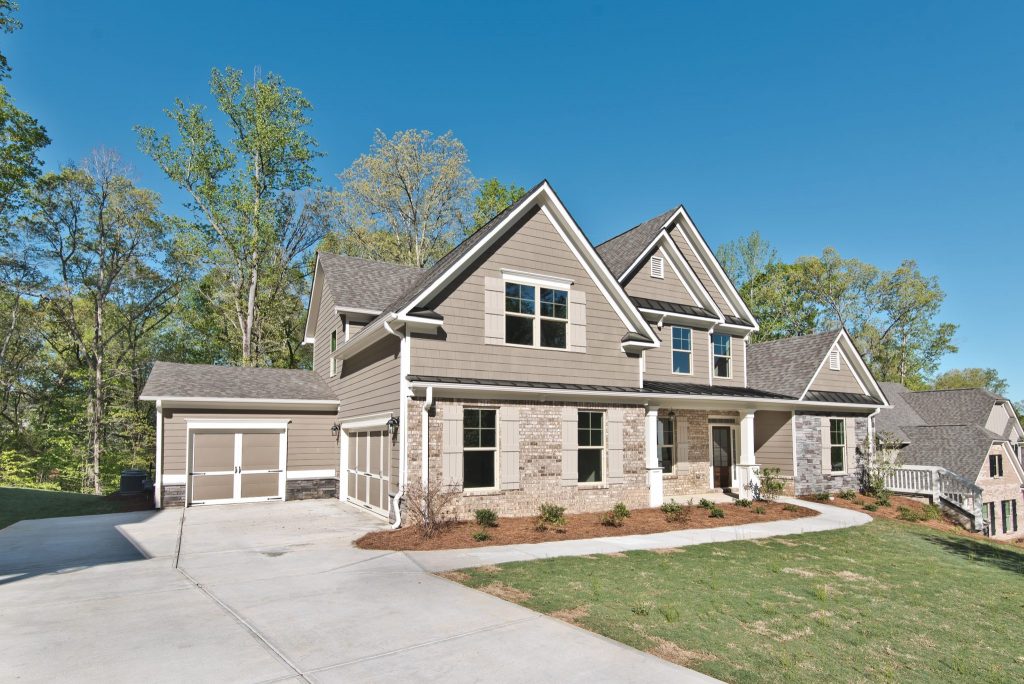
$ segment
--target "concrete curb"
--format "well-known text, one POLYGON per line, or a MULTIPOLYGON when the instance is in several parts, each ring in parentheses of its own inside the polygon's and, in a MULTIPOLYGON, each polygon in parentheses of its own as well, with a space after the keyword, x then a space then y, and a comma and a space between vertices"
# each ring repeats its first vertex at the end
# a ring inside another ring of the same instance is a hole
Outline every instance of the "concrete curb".
POLYGON ((427 551, 406 551, 406 555, 425 570, 435 572, 546 558, 614 553, 631 550, 647 550, 687 546, 710 543, 755 539, 832 530, 861 525, 871 521, 871 515, 825 504, 784 497, 779 500, 819 512, 817 516, 806 518, 705 529, 684 530, 643 535, 634 535, 462 549, 427 551))

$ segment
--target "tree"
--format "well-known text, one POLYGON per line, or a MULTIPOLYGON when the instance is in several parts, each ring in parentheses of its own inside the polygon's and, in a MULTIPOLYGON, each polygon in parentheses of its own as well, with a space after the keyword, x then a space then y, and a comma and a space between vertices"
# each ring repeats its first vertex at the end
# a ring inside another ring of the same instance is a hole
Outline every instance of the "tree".
POLYGON ((496 178, 491 178, 482 183, 475 198, 475 207, 473 212, 472 225, 467 233, 471 234, 483 226, 509 206, 521 198, 525 194, 526 189, 513 183, 507 185, 503 184, 496 178))
POLYGON ((757 230, 750 234, 721 245, 716 252, 716 257, 737 288, 741 290, 748 283, 754 280, 763 273, 771 265, 778 262, 777 252, 768 241, 763 238, 757 230))
POLYGON ((31 242, 32 255, 45 279, 40 303, 43 314, 50 319, 48 345, 75 360, 88 372, 83 380, 88 389, 88 447, 90 459, 86 472, 87 482, 97 494, 102 492, 100 472, 105 442, 109 350, 124 339, 148 333, 159 322, 161 310, 173 294, 173 284, 152 261, 164 252, 162 218, 156 193, 136 188, 125 174, 117 154, 100 151, 82 167, 70 166, 41 177, 32 191, 33 211, 24 218, 23 227, 31 242))
POLYGON ((1001 396, 1006 394, 1009 386, 1007 381, 1001 377, 996 369, 990 368, 964 368, 962 369, 951 369, 940 374, 935 378, 932 388, 938 390, 946 389, 983 388, 1001 396))
POLYGON ((820 307, 798 283, 802 275, 801 268, 793 264, 772 262, 741 287, 740 293, 751 309, 760 327, 753 337, 753 343, 795 336, 813 334, 819 330, 820 307))
MULTIPOLYGON (((311 163, 319 154, 316 141, 308 131, 310 104, 298 89, 287 86, 281 77, 271 74, 266 79, 244 84, 241 71, 229 68, 224 71, 212 70, 210 87, 231 138, 226 144, 219 139, 217 124, 204 117, 204 107, 177 102, 167 114, 177 129, 177 142, 146 127, 137 127, 142 151, 154 159, 169 178, 189 194, 197 221, 184 229, 179 246, 181 255, 209 280, 209 288, 200 290, 207 304, 234 333, 241 364, 249 366, 275 362, 261 336, 268 334, 267 313, 281 304, 277 298, 292 280, 291 269, 298 267, 328 231, 329 218, 322 212, 331 205, 318 194, 304 195, 318 180, 311 163)), ((301 316, 301 302, 295 310, 293 301, 289 316, 301 316)))
POLYGON ((431 264, 448 251, 469 225, 476 182, 468 170, 468 156, 463 145, 450 131, 437 138, 428 131, 410 130, 396 132, 391 138, 376 130, 370 152, 359 157, 339 178, 343 185, 338 204, 342 232, 334 241, 339 252, 422 267, 431 264))

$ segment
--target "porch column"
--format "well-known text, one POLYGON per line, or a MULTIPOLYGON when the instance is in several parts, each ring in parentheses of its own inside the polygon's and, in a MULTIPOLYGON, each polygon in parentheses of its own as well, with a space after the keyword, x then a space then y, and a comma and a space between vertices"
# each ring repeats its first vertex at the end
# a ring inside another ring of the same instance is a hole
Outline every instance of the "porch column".
POLYGON ((663 473, 659 461, 657 431, 658 433, 658 407, 647 407, 645 419, 645 456, 649 494, 649 503, 651 507, 660 507, 664 501, 663 486, 663 473))
POLYGON ((737 484, 740 495, 746 497, 752 497, 754 487, 757 483, 755 456, 754 429, 755 410, 740 410, 739 437, 738 480, 737 484))

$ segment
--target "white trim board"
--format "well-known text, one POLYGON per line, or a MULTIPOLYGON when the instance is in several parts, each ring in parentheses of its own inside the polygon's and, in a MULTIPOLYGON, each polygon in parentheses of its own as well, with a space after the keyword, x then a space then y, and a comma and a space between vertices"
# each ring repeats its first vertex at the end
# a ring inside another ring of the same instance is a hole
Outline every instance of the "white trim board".
POLYGON ((321 469, 319 470, 287 470, 286 475, 288 480, 316 479, 331 478, 338 478, 337 471, 333 469, 321 469))

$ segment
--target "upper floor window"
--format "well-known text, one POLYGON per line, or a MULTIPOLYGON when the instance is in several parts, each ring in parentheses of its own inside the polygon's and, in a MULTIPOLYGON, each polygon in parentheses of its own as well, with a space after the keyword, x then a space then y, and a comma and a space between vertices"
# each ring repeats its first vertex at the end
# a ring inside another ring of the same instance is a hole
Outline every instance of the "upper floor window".
POLYGON ((846 424, 845 419, 830 419, 829 423, 830 435, 830 464, 832 472, 843 472, 845 468, 846 436, 846 424))
POLYGON ((658 440, 659 463, 664 473, 672 473, 675 460, 675 427, 673 418, 658 418, 658 432, 657 436, 658 440))
POLYGON ((989 467, 990 477, 1003 477, 1003 457, 1001 453, 996 452, 989 455, 989 467))
POLYGON ((509 344, 563 349, 567 347, 568 301, 568 291, 564 290, 514 283, 505 283, 505 341, 509 344), (537 295, 539 289, 539 306, 537 295))
POLYGON ((676 374, 692 374, 692 331, 688 328, 674 326, 671 328, 672 344, 672 372, 676 374))
POLYGON ((463 489, 477 489, 494 488, 496 484, 497 460, 497 436, 496 409, 465 408, 463 415, 463 489))
POLYGON ((330 344, 330 348, 331 352, 335 352, 337 349, 337 330, 333 330, 331 333, 330 344))
POLYGON ((604 434, 603 423, 604 413, 595 411, 578 411, 578 482, 583 483, 600 483, 604 481, 604 434))
POLYGON ((714 332, 711 336, 713 359, 713 371, 714 377, 723 378, 731 378, 732 374, 732 370, 731 363, 732 359, 731 352, 731 336, 714 332))
POLYGON ((650 263, 650 272, 652 278, 664 279, 664 259, 659 256, 652 256, 650 263))

